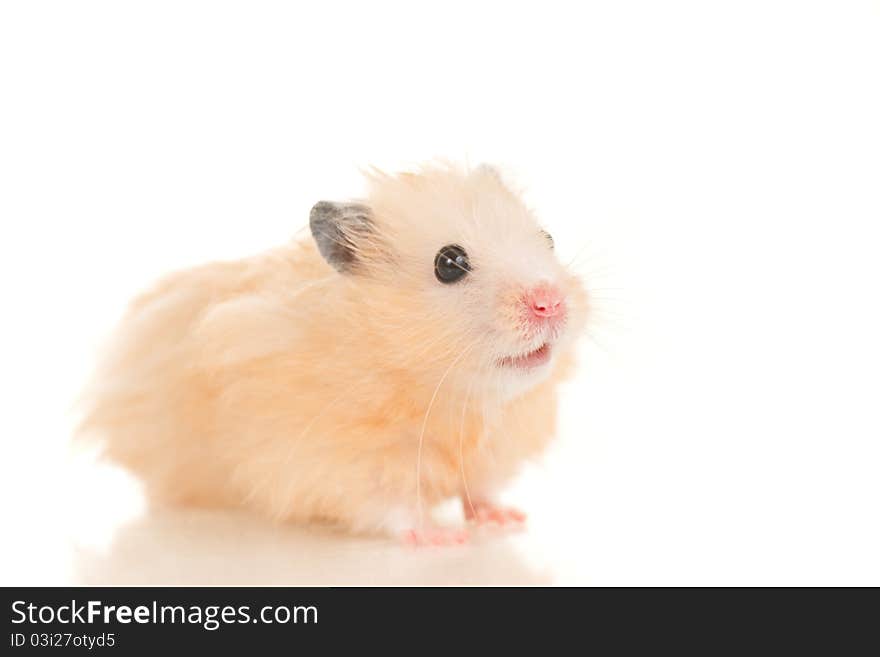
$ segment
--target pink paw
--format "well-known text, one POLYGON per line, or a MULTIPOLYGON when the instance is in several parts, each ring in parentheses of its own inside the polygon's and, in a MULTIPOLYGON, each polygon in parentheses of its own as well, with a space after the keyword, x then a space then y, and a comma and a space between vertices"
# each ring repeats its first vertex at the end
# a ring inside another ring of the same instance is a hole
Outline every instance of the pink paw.
POLYGON ((465 502, 464 509, 466 519, 481 525, 493 524, 503 527, 519 527, 524 525, 527 517, 525 513, 514 508, 507 508, 484 502, 474 502, 472 506, 465 502))
POLYGON ((443 546, 458 545, 466 543, 469 539, 469 535, 467 530, 463 529, 436 527, 429 527, 421 529, 412 529, 405 531, 402 535, 403 542, 408 545, 415 546, 443 546))

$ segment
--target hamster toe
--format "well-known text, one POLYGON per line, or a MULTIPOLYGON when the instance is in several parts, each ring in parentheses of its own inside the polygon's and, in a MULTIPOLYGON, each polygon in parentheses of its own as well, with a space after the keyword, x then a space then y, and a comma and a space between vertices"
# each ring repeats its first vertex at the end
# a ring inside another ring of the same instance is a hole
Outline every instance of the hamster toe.
POLYGON ((466 519, 479 525, 492 525, 507 528, 516 528, 521 527, 525 524, 527 517, 525 513, 515 508, 498 506, 489 502, 479 501, 472 504, 464 503, 465 515, 466 519))

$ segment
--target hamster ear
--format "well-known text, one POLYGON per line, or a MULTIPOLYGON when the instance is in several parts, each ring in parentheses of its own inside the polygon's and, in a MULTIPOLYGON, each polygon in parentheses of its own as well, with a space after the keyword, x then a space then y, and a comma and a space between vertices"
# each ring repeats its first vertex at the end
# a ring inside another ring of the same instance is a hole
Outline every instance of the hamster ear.
POLYGON ((354 203, 339 203, 320 201, 313 206, 310 213, 310 228, 320 253, 329 264, 342 273, 350 273, 356 269, 359 259, 359 241, 366 239, 373 233, 373 225, 372 212, 368 206, 354 203))
POLYGON ((486 163, 482 163, 473 170, 473 175, 485 177, 490 179, 506 189, 507 185, 501 172, 498 168, 493 165, 486 163))
POLYGON ((501 179, 501 175, 500 171, 496 167, 491 164, 485 162, 480 164, 474 169, 474 173, 480 175, 485 175, 494 178, 500 181, 501 179))

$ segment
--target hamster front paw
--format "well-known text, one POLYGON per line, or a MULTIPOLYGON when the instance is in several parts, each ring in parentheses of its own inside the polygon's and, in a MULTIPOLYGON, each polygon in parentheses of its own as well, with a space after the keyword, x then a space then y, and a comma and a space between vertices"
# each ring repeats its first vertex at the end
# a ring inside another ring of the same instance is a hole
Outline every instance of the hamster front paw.
POLYGON ((495 525, 506 528, 518 528, 524 526, 527 517, 525 513, 515 508, 505 507, 483 500, 470 502, 463 500, 464 515, 466 519, 479 525, 495 525))

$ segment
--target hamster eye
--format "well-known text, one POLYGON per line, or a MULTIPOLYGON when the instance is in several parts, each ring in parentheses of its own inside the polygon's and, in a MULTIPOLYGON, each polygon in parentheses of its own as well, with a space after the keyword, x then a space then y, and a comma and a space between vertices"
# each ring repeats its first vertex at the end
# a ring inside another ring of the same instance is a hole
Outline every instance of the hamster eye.
POLYGON ((543 229, 541 229, 541 233, 542 233, 549 243, 551 249, 555 249, 555 244, 553 238, 550 234, 550 233, 543 229))
POLYGON ((447 284, 456 282, 465 276, 470 270, 469 260, 466 252, 461 246, 452 244, 442 247, 435 256, 434 269, 436 278, 441 282, 447 284))

